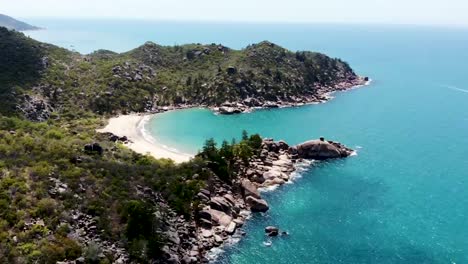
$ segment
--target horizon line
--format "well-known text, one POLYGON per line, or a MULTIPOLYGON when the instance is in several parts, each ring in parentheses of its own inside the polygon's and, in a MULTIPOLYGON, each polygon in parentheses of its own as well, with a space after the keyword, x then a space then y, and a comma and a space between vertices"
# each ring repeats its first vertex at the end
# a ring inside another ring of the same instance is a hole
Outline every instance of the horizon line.
POLYGON ((140 21, 163 22, 179 22, 202 23, 240 24, 265 24, 308 25, 339 25, 362 26, 392 26, 425 27, 450 28, 459 28, 468 29, 468 24, 458 24, 442 23, 438 24, 430 23, 400 22, 387 22, 381 21, 377 22, 369 21, 310 21, 272 20, 233 20, 225 19, 227 20, 217 19, 186 19, 164 18, 134 17, 116 17, 72 16, 43 16, 40 15, 36 16, 19 16, 16 18, 25 19, 52 19, 75 20, 94 20, 107 21, 111 20, 130 21, 140 21))

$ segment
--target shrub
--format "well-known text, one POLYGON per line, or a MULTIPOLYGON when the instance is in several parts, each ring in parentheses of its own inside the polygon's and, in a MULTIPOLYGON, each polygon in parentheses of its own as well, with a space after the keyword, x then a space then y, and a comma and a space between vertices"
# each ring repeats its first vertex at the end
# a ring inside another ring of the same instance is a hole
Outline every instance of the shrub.
POLYGON ((60 139, 64 138, 64 134, 60 131, 55 129, 53 129, 49 130, 46 134, 46 137, 52 139, 60 140, 60 139))
POLYGON ((36 213, 38 216, 43 218, 48 217, 55 214, 57 205, 56 201, 50 198, 46 198, 42 199, 38 202, 37 207, 36 213))
POLYGON ((94 242, 90 242, 86 248, 84 255, 86 262, 91 264, 95 264, 99 263, 101 251, 100 247, 95 243, 94 242))

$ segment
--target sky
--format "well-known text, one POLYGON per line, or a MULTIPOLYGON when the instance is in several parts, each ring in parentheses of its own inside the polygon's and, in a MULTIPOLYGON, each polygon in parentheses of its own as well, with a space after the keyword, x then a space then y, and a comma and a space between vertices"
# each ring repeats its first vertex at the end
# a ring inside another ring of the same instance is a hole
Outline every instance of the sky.
POLYGON ((468 0, 123 0, 122 0, 0 0, 0 13, 20 18, 37 17, 99 18, 118 18, 168 20, 221 21, 268 22, 315 23, 357 23, 447 25, 468 26, 468 0))

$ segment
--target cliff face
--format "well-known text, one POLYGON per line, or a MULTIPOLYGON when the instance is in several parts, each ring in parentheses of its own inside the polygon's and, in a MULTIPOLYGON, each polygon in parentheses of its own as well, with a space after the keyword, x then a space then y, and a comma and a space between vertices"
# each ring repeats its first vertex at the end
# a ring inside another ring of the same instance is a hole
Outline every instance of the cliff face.
MULTIPOLYGON (((221 113, 241 112, 252 107, 275 107, 287 105, 295 105, 326 100, 326 93, 349 88, 364 83, 364 79, 357 76, 347 63, 319 53, 309 52, 292 52, 267 41, 249 46, 242 50, 234 50, 221 45, 208 45, 194 44, 170 47, 162 46, 149 42, 134 50, 120 54, 101 50, 89 55, 82 55, 29 39, 18 33, 10 32, 4 29, 0 31, 0 45, 5 48, 0 51, 2 58, 2 76, 0 83, 4 89, 18 98, 25 94, 50 106, 57 114, 74 115, 90 112, 99 113, 139 112, 156 111, 163 106, 192 105, 204 105, 210 107, 232 107, 236 109, 220 109, 221 113), (24 50, 7 51, 14 49, 19 42, 24 50), (29 79, 17 86, 16 80, 29 79), (20 55, 22 59, 14 58, 15 54, 20 55)), ((32 110, 22 108, 20 103, 16 103, 22 111, 28 113, 32 110)))

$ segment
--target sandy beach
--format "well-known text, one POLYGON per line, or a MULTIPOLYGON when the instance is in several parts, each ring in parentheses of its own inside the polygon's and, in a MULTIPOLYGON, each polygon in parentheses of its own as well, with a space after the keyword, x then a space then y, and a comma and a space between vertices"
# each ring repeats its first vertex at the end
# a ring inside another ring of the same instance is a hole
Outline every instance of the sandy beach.
POLYGON ((178 163, 189 161, 193 156, 189 154, 173 151, 166 148, 144 133, 144 123, 151 117, 149 115, 130 114, 132 115, 123 115, 109 119, 106 127, 96 130, 100 133, 110 132, 120 137, 125 136, 129 139, 130 143, 125 145, 139 154, 149 154, 156 158, 168 158, 173 160, 178 163))

